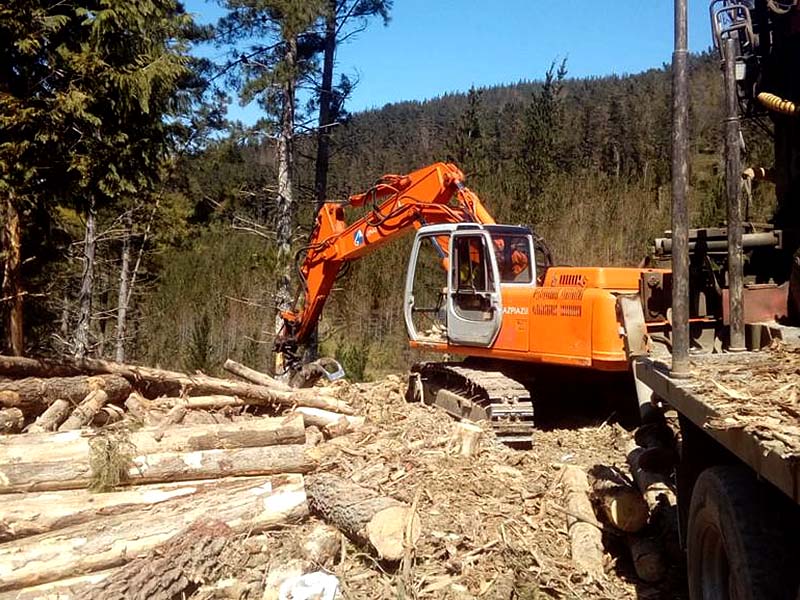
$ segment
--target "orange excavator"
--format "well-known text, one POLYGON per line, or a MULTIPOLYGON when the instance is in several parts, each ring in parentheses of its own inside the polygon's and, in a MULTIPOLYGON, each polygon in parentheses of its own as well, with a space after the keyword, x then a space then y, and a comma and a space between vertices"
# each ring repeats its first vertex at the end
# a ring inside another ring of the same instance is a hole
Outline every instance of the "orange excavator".
POLYGON ((320 211, 308 245, 297 254, 302 285, 302 303, 298 309, 283 313, 284 326, 276 344, 290 369, 300 368, 300 348, 309 341, 341 268, 415 228, 417 232, 406 275, 404 315, 411 346, 423 350, 466 357, 462 362, 424 362, 413 366, 409 388, 410 398, 435 403, 457 417, 491 422, 500 438, 507 442, 530 442, 534 411, 525 379, 526 365, 558 365, 604 371, 630 371, 632 360, 646 352, 647 329, 667 324, 664 315, 645 316, 639 292, 648 275, 660 277, 665 271, 632 268, 556 267, 544 242, 527 227, 497 224, 476 194, 465 187, 463 174, 454 164, 436 163, 403 176, 385 174, 369 191, 349 197, 348 202, 327 202, 320 211), (347 225, 344 212, 346 207, 368 207, 366 215, 347 225))

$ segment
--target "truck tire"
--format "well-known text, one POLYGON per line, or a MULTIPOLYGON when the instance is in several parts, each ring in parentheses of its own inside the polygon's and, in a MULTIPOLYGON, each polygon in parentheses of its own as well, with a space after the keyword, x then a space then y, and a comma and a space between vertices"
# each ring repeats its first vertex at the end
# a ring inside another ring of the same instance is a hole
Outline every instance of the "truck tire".
POLYGON ((759 482, 751 471, 742 466, 718 466, 704 470, 697 479, 692 495, 688 522, 687 545, 688 579, 690 598, 694 600, 726 600, 730 598, 738 600, 795 600, 797 593, 797 569, 792 567, 792 555, 788 538, 789 523, 781 519, 783 504, 775 492, 759 482))

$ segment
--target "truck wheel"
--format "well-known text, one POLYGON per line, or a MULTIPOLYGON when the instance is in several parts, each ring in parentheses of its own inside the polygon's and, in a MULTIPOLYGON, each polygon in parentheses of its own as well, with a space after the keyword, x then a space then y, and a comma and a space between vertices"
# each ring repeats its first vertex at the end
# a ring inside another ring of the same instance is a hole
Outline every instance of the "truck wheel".
POLYGON ((781 505, 773 492, 755 478, 746 468, 737 466, 719 466, 704 470, 697 480, 692 494, 688 524, 687 541, 688 579, 691 600, 767 600, 794 599, 797 591, 797 581, 790 564, 792 554, 785 536, 789 524, 780 522, 781 505))

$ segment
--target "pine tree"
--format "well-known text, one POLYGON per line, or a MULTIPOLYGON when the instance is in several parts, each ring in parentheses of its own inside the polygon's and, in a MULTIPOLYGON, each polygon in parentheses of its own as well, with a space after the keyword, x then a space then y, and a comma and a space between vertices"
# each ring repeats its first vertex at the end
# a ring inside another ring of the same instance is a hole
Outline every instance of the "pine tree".
POLYGON ((318 93, 318 102, 319 106, 314 190, 317 212, 327 198, 327 184, 330 155, 331 127, 345 117, 344 103, 352 89, 352 83, 346 75, 342 75, 337 87, 333 83, 335 55, 338 45, 366 27, 369 17, 380 16, 385 26, 388 22, 392 0, 327 0, 324 17, 324 32, 322 36, 323 65, 318 93))
POLYGON ((482 91, 476 89, 472 86, 467 95, 467 106, 456 121, 453 127, 452 136, 447 136, 448 141, 447 158, 458 165, 473 185, 487 172, 486 161, 486 140, 483 132, 482 121, 483 120, 481 103, 482 91))
POLYGON ((223 4, 229 12, 219 25, 220 40, 232 43, 251 42, 245 54, 236 53, 231 66, 237 66, 235 73, 242 103, 256 99, 268 115, 267 129, 274 138, 277 168, 277 182, 275 198, 275 234, 277 250, 277 261, 275 295, 276 311, 274 325, 276 333, 283 327, 281 312, 292 308, 291 270, 293 237, 296 224, 296 197, 295 193, 294 148, 298 88, 314 70, 314 57, 319 48, 319 38, 312 29, 324 13, 324 0, 228 0, 223 4))
POLYGON ((561 95, 566 77, 566 61, 562 61, 558 68, 552 63, 546 74, 541 89, 533 93, 523 116, 518 162, 525 184, 524 192, 527 209, 522 214, 528 213, 531 222, 535 223, 548 213, 542 194, 548 181, 559 167, 559 140, 561 135, 562 117, 561 95))

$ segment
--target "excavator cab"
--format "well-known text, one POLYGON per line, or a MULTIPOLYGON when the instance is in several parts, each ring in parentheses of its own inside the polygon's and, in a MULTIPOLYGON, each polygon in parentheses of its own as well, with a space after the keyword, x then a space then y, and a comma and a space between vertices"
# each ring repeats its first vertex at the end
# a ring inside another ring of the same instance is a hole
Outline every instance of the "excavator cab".
POLYGON ((448 344, 484 347, 490 347, 496 339, 502 324, 503 313, 501 286, 507 284, 536 286, 536 268, 531 231, 526 228, 463 223, 425 226, 418 230, 410 257, 406 281, 404 315, 410 340, 423 344, 448 344))

